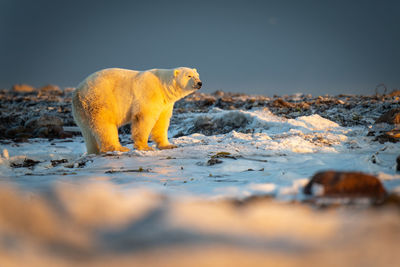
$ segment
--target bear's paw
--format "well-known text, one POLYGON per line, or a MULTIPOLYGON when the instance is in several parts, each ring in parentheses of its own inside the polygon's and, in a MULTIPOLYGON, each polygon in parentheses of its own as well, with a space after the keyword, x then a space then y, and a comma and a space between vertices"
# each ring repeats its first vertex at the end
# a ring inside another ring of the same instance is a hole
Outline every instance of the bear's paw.
POLYGON ((162 150, 167 149, 173 149, 179 147, 177 145, 169 144, 167 145, 157 147, 162 150))
POLYGON ((155 149, 151 147, 147 146, 149 145, 145 146, 141 146, 135 145, 134 148, 138 150, 145 151, 154 151, 155 149))

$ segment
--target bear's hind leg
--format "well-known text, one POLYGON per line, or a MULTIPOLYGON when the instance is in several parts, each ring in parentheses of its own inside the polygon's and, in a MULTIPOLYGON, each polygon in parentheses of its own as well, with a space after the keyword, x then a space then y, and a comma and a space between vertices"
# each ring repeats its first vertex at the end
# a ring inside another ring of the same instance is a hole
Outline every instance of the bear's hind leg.
POLYGON ((99 154, 100 150, 99 151, 99 146, 96 140, 94 135, 92 134, 90 130, 85 127, 81 127, 81 131, 84 139, 87 150, 87 154, 99 154))
POLYGON ((125 152, 129 151, 129 148, 121 146, 121 145, 118 138, 118 130, 116 126, 116 125, 111 124, 107 124, 105 125, 101 125, 99 128, 95 129, 94 134, 96 137, 97 142, 99 143, 99 147, 100 153, 102 153, 110 151, 118 151, 125 152))

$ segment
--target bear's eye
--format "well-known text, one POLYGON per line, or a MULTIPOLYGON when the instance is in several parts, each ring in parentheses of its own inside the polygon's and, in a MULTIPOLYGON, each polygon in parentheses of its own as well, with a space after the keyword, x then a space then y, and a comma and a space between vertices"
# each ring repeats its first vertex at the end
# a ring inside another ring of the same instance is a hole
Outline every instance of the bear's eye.
POLYGON ((190 78, 193 76, 189 75, 187 76, 190 78))

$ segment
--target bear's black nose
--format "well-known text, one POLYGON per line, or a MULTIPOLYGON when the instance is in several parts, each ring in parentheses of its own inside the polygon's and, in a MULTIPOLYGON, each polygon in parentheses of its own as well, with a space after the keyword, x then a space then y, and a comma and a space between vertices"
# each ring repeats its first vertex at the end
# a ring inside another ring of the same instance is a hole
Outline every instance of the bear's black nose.
POLYGON ((202 86, 202 82, 198 82, 197 84, 198 86, 202 86))

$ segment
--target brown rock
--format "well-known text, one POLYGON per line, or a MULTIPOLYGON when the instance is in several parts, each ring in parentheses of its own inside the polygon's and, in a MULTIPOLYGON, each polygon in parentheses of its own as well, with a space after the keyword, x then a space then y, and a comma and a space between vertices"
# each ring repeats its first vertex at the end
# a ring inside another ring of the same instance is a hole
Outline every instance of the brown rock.
POLYGON ((63 95, 63 92, 58 86, 54 85, 49 85, 51 84, 44 86, 39 89, 39 91, 38 96, 47 95, 63 95))
POLYGON ((306 110, 309 110, 311 107, 308 103, 304 102, 300 102, 302 103, 299 103, 298 107, 299 105, 299 108, 306 110))
POLYGON ((25 84, 15 84, 17 85, 13 85, 12 90, 13 92, 22 93, 30 93, 35 91, 35 88, 29 85, 25 84))
POLYGON ((68 88, 64 88, 64 93, 71 93, 76 89, 73 87, 66 87, 68 88))
POLYGON ((326 171, 315 174, 303 190, 304 194, 311 195, 315 193, 313 187, 318 185, 323 189, 320 196, 327 197, 351 197, 355 198, 360 197, 371 198, 379 200, 384 199, 387 193, 379 179, 371 175, 358 172, 348 172, 326 171))
POLYGON ((294 106, 294 104, 287 102, 280 98, 277 99, 273 101, 272 105, 276 107, 280 107, 293 108, 294 106))
POLYGON ((213 96, 218 97, 223 97, 224 96, 224 92, 220 90, 218 90, 213 93, 212 94, 213 96))
POLYGON ((395 108, 385 113, 378 118, 375 122, 376 123, 381 123, 396 124, 400 124, 400 108, 395 108))
POLYGON ((374 139, 374 141, 378 141, 382 144, 386 142, 389 142, 396 143, 400 141, 400 129, 395 128, 378 136, 374 139))
POLYGON ((387 95, 391 97, 400 96, 400 90, 394 90, 389 94, 387 95))

